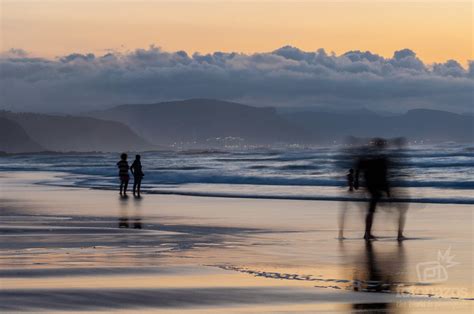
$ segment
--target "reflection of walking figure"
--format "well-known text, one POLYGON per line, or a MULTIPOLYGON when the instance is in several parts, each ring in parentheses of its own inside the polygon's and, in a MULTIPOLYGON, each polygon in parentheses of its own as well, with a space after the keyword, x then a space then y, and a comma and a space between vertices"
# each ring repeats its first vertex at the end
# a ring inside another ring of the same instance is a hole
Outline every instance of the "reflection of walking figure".
POLYGON ((117 163, 117 167, 119 168, 120 188, 120 195, 126 196, 127 189, 129 180, 129 172, 128 174, 129 166, 127 160, 127 154, 123 153, 122 155, 121 153, 121 160, 117 163))
POLYGON ((375 239, 371 232, 375 210, 377 205, 384 193, 390 198, 390 194, 388 182, 388 158, 382 153, 385 146, 385 141, 382 139, 374 139, 372 144, 373 146, 373 152, 367 156, 363 156, 358 162, 355 177, 354 188, 358 190, 359 184, 359 175, 362 171, 366 187, 370 198, 368 210, 366 217, 366 225, 364 238, 367 240, 375 239))
MULTIPOLYGON (((391 252, 384 252, 384 254, 380 254, 376 251, 373 242, 369 241, 365 243, 365 249, 357 260, 354 266, 353 290, 367 292, 394 292, 401 293, 400 288, 409 286, 405 281, 406 265, 406 260, 403 246, 400 242, 395 251, 391 252)), ((386 303, 382 302, 376 303, 371 302, 369 303, 353 303, 354 313, 397 313, 395 303, 386 303)))
POLYGON ((141 160, 140 162, 141 156, 136 154, 136 158, 132 164, 130 168, 131 171, 134 177, 133 194, 134 196, 139 197, 140 197, 141 183, 144 173, 143 174, 142 169, 141 160))

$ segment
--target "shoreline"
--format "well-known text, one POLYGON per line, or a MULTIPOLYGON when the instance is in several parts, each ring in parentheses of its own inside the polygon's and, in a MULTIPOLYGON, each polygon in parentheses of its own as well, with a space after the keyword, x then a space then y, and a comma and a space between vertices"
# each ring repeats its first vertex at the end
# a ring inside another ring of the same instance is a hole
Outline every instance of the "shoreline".
MULTIPOLYGON (((307 196, 289 196, 267 195, 259 195, 255 194, 251 195, 239 195, 224 193, 193 192, 156 190, 148 191, 144 190, 141 194, 147 194, 151 195, 155 194, 160 195, 176 195, 200 197, 234 198, 240 199, 257 199, 280 200, 312 201, 324 201, 347 202, 359 202, 366 203, 370 200, 366 198, 330 197, 317 196, 313 197, 307 196)), ((465 205, 474 205, 474 200, 461 200, 443 199, 421 198, 414 199, 406 198, 395 198, 391 199, 381 199, 379 203, 402 203, 425 204, 442 204, 465 205)), ((112 191, 117 190, 112 188, 99 188, 83 186, 85 187, 78 186, 78 188, 88 188, 94 190, 103 190, 112 191)))
MULTIPOLYGON (((154 189, 145 189, 140 192, 144 195, 176 195, 198 197, 214 197, 219 198, 242 199, 282 200, 311 201, 351 202, 365 203, 370 200, 363 196, 358 197, 324 196, 319 195, 315 196, 297 195, 279 195, 257 194, 239 194, 223 192, 211 192, 189 191, 154 189)), ((394 203, 421 204, 431 204, 474 205, 474 199, 449 198, 414 197, 410 198, 396 197, 391 199, 383 198, 378 202, 387 204, 394 203)), ((75 184, 69 184, 53 183, 39 179, 35 184, 55 187, 84 189, 108 191, 114 191, 118 190, 118 183, 117 187, 103 186, 94 186, 75 184)), ((5 171, 4 174, 32 173, 43 174, 50 178, 57 178, 63 176, 77 176, 79 178, 86 175, 79 175, 67 172, 53 171, 25 171, 5 171)), ((299 186, 295 186, 297 189, 299 186)))

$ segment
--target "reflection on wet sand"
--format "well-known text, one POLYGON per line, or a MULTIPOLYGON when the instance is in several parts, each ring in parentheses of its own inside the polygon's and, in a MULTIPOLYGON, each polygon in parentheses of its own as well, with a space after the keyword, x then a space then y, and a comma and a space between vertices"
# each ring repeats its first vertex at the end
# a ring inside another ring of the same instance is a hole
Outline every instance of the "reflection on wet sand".
MULTIPOLYGON (((382 254, 377 251, 371 241, 366 241, 364 249, 356 257, 354 261, 353 287, 353 291, 383 293, 392 293, 396 292, 399 285, 404 283, 405 263, 405 259, 403 243, 399 242, 394 251, 382 254)), ((395 307, 393 303, 355 303, 352 308, 355 310, 375 310, 379 311, 391 309, 395 307)))
POLYGON ((133 198, 133 200, 129 200, 128 196, 120 196, 119 201, 120 215, 119 213, 118 228, 127 228, 142 229, 142 225, 141 204, 142 198, 133 198))
MULTIPOLYGON (((471 312, 472 259, 472 209, 466 206, 454 205, 430 205, 423 209, 411 204, 408 232, 412 237, 399 246, 394 233, 394 223, 385 218, 377 223, 377 234, 388 235, 366 246, 360 229, 346 229, 348 237, 343 241, 336 241, 338 206, 337 202, 328 202, 203 198, 177 196, 149 195, 142 201, 115 199, 115 192, 90 190, 86 199, 83 190, 36 185, 15 173, 6 185, 0 176, 0 184, 7 192, 0 200, 2 215, 0 226, 0 311, 104 311, 174 311, 178 313, 193 311, 204 313, 261 312, 338 312, 357 311, 365 307, 361 312, 388 311, 419 312, 420 306, 429 306, 429 312, 471 312), (449 268, 449 280, 434 286, 406 286, 418 282, 416 271, 417 264, 436 260, 437 250, 449 248, 456 256, 457 267, 449 268), (403 298, 395 291, 398 287, 412 293, 403 298), (117 228, 121 222, 127 223, 128 228, 117 228), (137 221, 143 229, 133 229, 137 221)), ((386 217, 394 218, 393 214, 387 212, 386 217)), ((385 217, 382 210, 379 218, 385 217)))

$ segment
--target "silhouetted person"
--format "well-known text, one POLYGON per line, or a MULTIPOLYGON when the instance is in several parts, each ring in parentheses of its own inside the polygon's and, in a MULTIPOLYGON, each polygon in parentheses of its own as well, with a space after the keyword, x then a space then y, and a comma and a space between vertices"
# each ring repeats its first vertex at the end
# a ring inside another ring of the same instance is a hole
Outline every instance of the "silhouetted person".
POLYGON ((371 234, 373 221, 375 211, 378 203, 384 194, 390 197, 390 193, 388 181, 388 172, 389 162, 383 151, 385 146, 385 140, 381 139, 373 139, 371 151, 366 155, 361 157, 357 163, 356 173, 355 177, 354 188, 359 189, 359 179, 360 173, 363 173, 363 177, 367 191, 368 191, 370 200, 365 222, 366 224, 364 237, 367 241, 376 238, 371 234))
POLYGON ((130 168, 131 171, 134 177, 133 194, 135 196, 140 197, 141 183, 144 174, 142 170, 141 160, 141 156, 136 154, 136 158, 132 164, 130 168))
POLYGON ((126 196, 127 189, 129 180, 129 175, 128 170, 129 172, 129 166, 127 160, 127 154, 123 153, 122 155, 121 153, 121 160, 117 163, 117 167, 119 168, 120 188, 120 195, 126 196))

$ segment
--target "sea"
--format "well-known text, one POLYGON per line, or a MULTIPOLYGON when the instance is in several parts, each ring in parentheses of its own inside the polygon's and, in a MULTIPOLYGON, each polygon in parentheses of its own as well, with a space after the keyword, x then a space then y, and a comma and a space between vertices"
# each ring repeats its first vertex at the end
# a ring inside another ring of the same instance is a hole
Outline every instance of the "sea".
MULTIPOLYGON (((143 193, 191 195, 196 196, 246 198, 313 200, 340 201, 345 200, 364 201, 367 197, 363 187, 353 193, 348 192, 346 176, 357 157, 357 151, 346 147, 333 146, 329 147, 294 148, 262 148, 205 150, 159 151, 141 153, 144 176, 142 185, 143 193)), ((390 180, 392 195, 384 201, 450 204, 474 204, 474 146, 447 143, 436 145, 425 145, 411 146, 401 150, 386 151, 385 153, 396 166, 397 175, 390 180)), ((24 171, 55 172, 55 179, 35 183, 62 186, 113 190, 118 188, 118 170, 116 164, 120 158, 118 153, 40 153, 38 154, 21 154, 0 156, 0 171, 24 171)), ((133 161, 135 153, 131 152, 129 156, 129 163, 133 161)))

